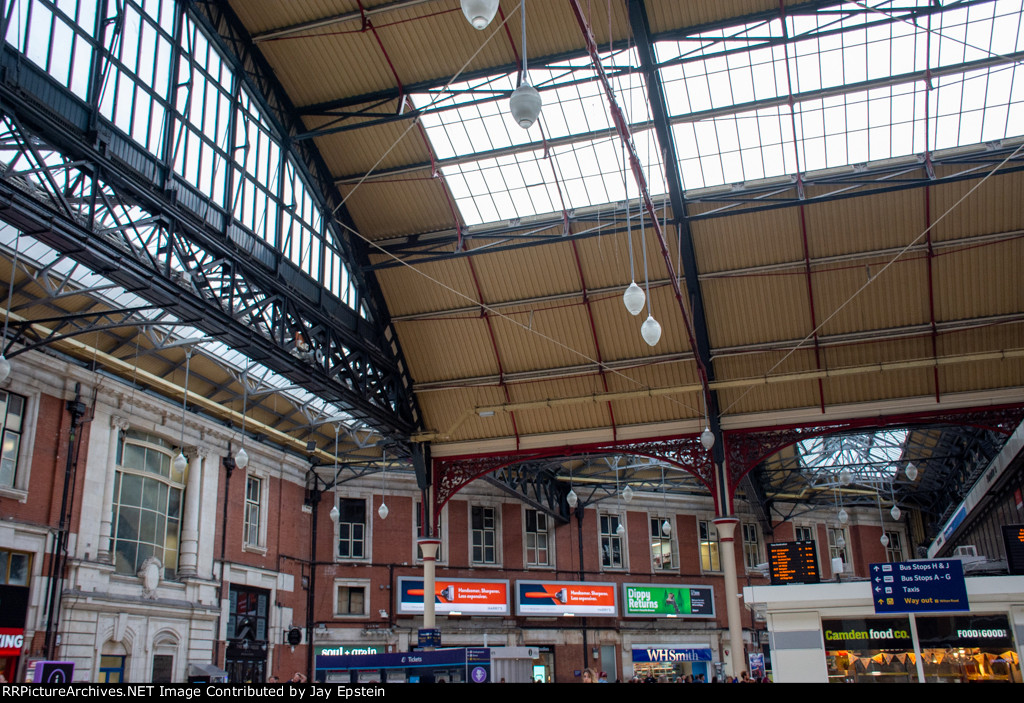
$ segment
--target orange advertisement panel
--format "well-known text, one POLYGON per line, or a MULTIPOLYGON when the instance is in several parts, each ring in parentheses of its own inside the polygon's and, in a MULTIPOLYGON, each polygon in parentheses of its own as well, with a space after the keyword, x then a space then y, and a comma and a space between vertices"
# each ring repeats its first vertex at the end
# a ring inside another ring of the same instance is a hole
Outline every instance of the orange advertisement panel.
MULTIPOLYGON (((440 578, 435 581, 434 600, 436 613, 464 613, 498 615, 506 615, 510 614, 509 601, 509 581, 496 581, 461 579, 446 579, 440 578)), ((399 593, 398 608, 399 614, 418 614, 424 611, 424 593, 423 580, 419 578, 399 577, 398 582, 399 593)))
POLYGON ((516 581, 516 603, 517 613, 522 615, 533 614, 550 616, 597 615, 617 615, 616 585, 612 583, 516 581))

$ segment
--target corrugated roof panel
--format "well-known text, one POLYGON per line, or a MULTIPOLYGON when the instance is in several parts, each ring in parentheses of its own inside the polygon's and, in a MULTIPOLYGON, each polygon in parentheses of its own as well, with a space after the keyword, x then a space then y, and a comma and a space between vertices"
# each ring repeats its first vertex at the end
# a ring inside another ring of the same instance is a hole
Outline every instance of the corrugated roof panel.
POLYGON ((813 278, 817 319, 821 330, 820 334, 828 335, 925 323, 929 322, 927 265, 925 259, 907 257, 884 269, 889 259, 861 260, 839 267, 816 269, 813 278))
POLYGON ((804 260, 800 231, 800 211, 796 207, 771 211, 738 215, 726 218, 719 218, 695 221, 691 226, 699 269, 702 273, 724 271, 754 266, 804 260))
POLYGON ((1022 268, 1024 264, 1024 239, 1014 239, 986 246, 964 247, 954 251, 947 251, 933 260, 935 288, 936 317, 940 320, 957 320, 992 315, 1008 314, 1024 310, 1024 285, 1006 285, 1010 281, 1020 281, 1022 268))
POLYGON ((395 324, 409 367, 409 372, 417 382, 422 382, 498 374, 498 367, 485 320, 460 318, 422 321, 399 322, 395 324))
MULTIPOLYGON (((404 120, 324 134, 314 139, 329 169, 335 177, 356 180, 368 173, 376 174, 394 168, 420 164, 421 168, 392 175, 382 175, 377 178, 391 181, 432 179, 433 175, 431 168, 431 148, 420 130, 410 121, 404 120)), ((356 118, 350 118, 343 121, 322 117, 306 117, 305 122, 309 132, 326 131, 338 127, 355 127, 367 121, 356 118)), ((397 102, 375 107, 368 112, 372 115, 391 114, 397 111, 397 102)))
MULTIPOLYGON (((516 424, 520 434, 538 434, 579 430, 607 426, 611 423, 606 402, 582 402, 567 406, 541 407, 516 412, 516 424)), ((509 388, 510 402, 517 403, 572 397, 588 396, 602 391, 599 379, 594 377, 579 377, 539 383, 512 384, 509 388)))
MULTIPOLYGON (((954 182, 931 188, 931 207, 934 224, 932 235, 936 241, 961 238, 969 235, 1011 231, 1024 229, 1024 211, 1019 207, 1006 207, 1010 203, 1018 203, 1024 188, 1024 174, 1018 173, 993 175, 979 186, 979 180, 969 180, 954 182), (974 191, 968 194, 974 186, 978 186, 974 191)), ((937 175, 952 169, 937 168, 937 175)))
POLYGON ((812 258, 883 249, 903 247, 910 243, 926 228, 924 190, 913 189, 809 205, 805 209, 809 253, 812 258))
POLYGON ((400 181, 376 182, 365 184, 353 193, 351 186, 339 189, 346 200, 346 206, 361 234, 370 239, 386 238, 402 234, 424 232, 455 227, 455 221, 448 203, 443 185, 437 180, 422 181, 400 181), (415 203, 415 207, 395 207, 396 203, 415 203))
MULTIPOLYGON (((580 279, 571 243, 565 242, 493 254, 481 255, 473 258, 472 264, 476 272, 476 279, 486 302, 499 302, 521 300, 533 297, 562 294, 580 290, 580 279)), ((551 307, 560 303, 544 303, 541 307, 551 307)))
POLYGON ((597 359, 585 307, 578 304, 573 305, 533 310, 522 308, 501 311, 503 316, 491 318, 494 337, 505 373, 564 367, 592 363, 597 359))
MULTIPOLYGON (((384 293, 392 317, 430 312, 461 309, 476 305, 479 301, 466 259, 448 259, 437 261, 418 263, 412 266, 401 265, 376 271, 376 275, 384 293)), ((385 260, 383 254, 374 259, 385 260)))
POLYGON ((702 281, 704 302, 707 312, 709 337, 713 348, 726 347, 749 343, 801 338, 810 332, 812 328, 808 303, 806 278, 802 273, 789 273, 780 275, 761 275, 718 278, 702 281))

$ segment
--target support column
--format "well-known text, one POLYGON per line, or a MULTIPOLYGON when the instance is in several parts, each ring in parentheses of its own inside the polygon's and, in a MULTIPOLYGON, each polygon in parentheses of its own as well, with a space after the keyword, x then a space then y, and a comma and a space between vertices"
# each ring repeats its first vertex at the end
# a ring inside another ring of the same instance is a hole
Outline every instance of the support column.
POLYGON ((195 447, 183 448, 184 453, 189 460, 182 519, 181 538, 181 547, 178 572, 181 577, 196 577, 198 573, 199 504, 202 468, 204 461, 210 454, 209 450, 195 447))
POLYGON ((97 549, 97 559, 100 563, 109 564, 113 563, 113 556, 111 551, 113 532, 112 528, 113 508, 113 494, 117 468, 117 461, 120 432, 125 431, 130 427, 127 418, 119 416, 111 416, 104 487, 103 502, 101 508, 100 534, 97 549))
POLYGON ((736 563, 735 532, 739 522, 738 518, 730 516, 715 519, 714 523, 718 532, 720 556, 724 574, 724 585, 731 656, 731 670, 726 673, 735 677, 746 668, 742 636, 742 626, 736 563))
POLYGON ((424 583, 423 593, 424 605, 423 629, 432 629, 436 628, 435 605, 435 574, 436 558, 440 544, 440 539, 432 538, 419 538, 418 543, 423 555, 424 583))

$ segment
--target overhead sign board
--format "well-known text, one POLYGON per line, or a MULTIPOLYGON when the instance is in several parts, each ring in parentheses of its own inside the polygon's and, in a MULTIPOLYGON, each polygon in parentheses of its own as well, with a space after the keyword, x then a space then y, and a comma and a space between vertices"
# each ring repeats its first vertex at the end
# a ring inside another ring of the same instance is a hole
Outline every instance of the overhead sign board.
POLYGON ((768 545, 768 559, 770 571, 771 585, 782 585, 795 583, 808 584, 816 584, 821 582, 815 543, 812 539, 799 541, 772 543, 768 545))
POLYGON ((678 617, 715 618, 713 591, 712 586, 667 586, 648 584, 623 584, 623 616, 628 617, 678 617))
POLYGON ((876 613, 895 613, 957 611, 968 611, 969 607, 962 565, 959 560, 921 560, 919 561, 870 564, 870 570, 873 601, 876 613))
MULTIPOLYGON (((435 613, 442 614, 460 613, 464 614, 504 616, 510 614, 509 599, 509 581, 474 580, 468 579, 437 579, 434 588, 435 613)), ((422 578, 398 577, 398 614, 422 614, 424 609, 424 590, 422 578)))
POLYGON ((516 614, 525 615, 567 616, 580 615, 617 615, 616 585, 612 583, 566 582, 516 581, 516 614))

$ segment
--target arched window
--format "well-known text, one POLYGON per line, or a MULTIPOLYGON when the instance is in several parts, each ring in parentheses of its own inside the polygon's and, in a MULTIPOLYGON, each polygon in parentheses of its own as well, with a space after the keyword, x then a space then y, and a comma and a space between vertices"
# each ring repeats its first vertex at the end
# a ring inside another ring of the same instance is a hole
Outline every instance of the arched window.
POLYGON ((136 431, 128 431, 122 435, 115 481, 113 509, 115 568, 118 573, 135 575, 148 558, 155 557, 161 561, 164 571, 164 578, 173 579, 177 569, 180 527, 185 479, 184 472, 175 471, 172 460, 175 450, 169 443, 159 437, 136 431))

